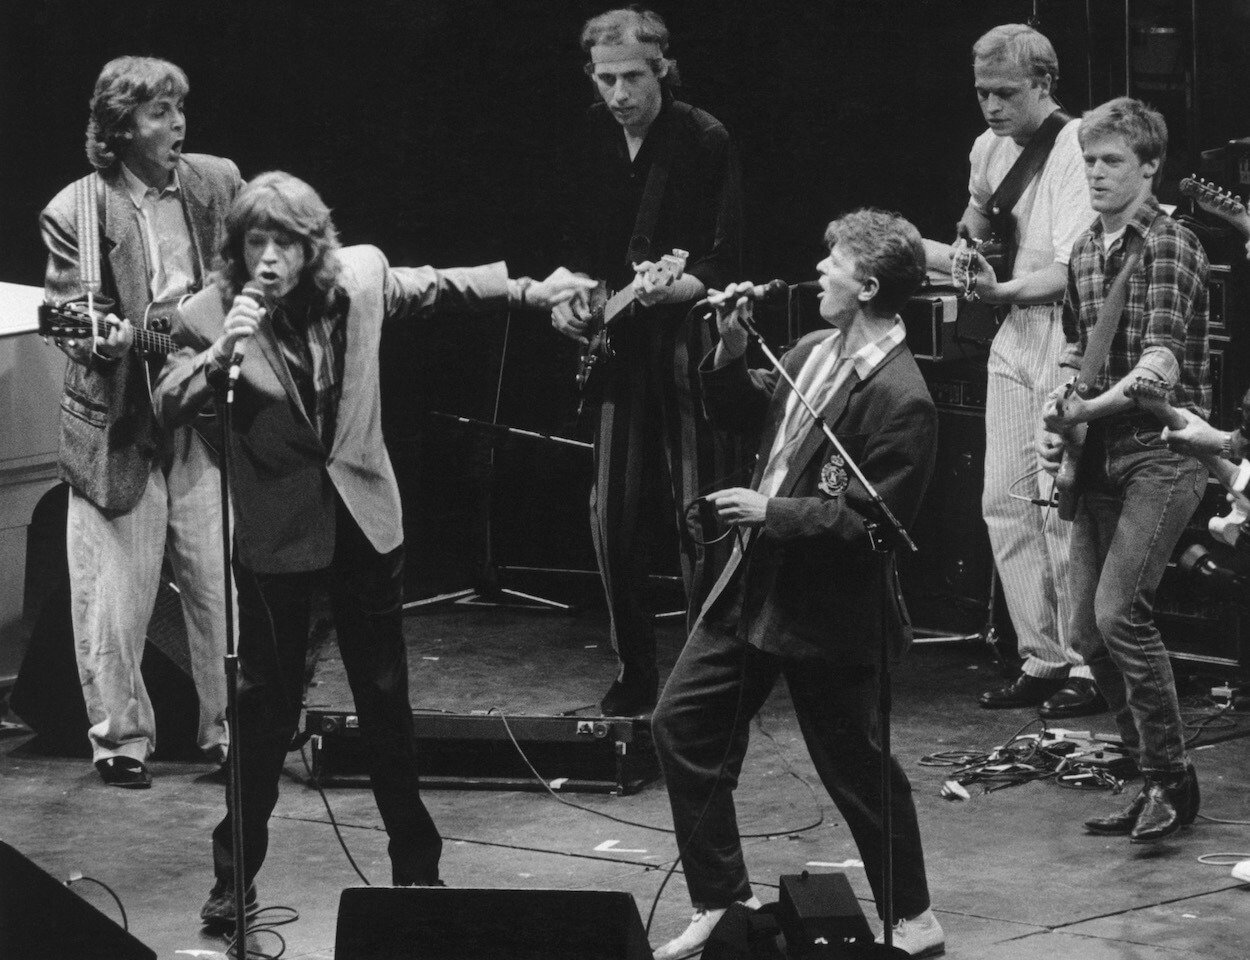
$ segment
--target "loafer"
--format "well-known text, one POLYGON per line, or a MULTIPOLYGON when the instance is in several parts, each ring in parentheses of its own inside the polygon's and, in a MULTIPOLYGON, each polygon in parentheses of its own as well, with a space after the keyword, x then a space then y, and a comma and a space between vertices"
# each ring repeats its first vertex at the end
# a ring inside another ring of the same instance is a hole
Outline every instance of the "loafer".
MULTIPOLYGON (((944 932, 932 910, 928 909, 911 919, 900 919, 894 923, 892 943, 894 948, 903 950, 909 956, 918 958, 939 956, 945 953, 945 943, 944 932)), ((884 933, 876 937, 876 943, 884 943, 884 933)))
POLYGON ((1081 677, 1069 677, 1064 685, 1041 705, 1038 715, 1047 719, 1059 719, 1100 714, 1108 710, 1108 706, 1092 679, 1081 677))
POLYGON ((624 717, 648 714, 653 710, 657 702, 658 680, 657 674, 652 673, 642 676, 631 675, 628 671, 624 677, 615 680, 603 698, 600 705, 602 715, 606 717, 624 717))
POLYGON ((145 789, 150 788, 152 781, 151 775, 146 766, 142 761, 127 756, 113 756, 97 760, 94 765, 106 785, 129 789, 145 789))
POLYGON ((1093 818, 1084 821, 1084 825, 1089 832, 1100 835, 1128 835, 1136 825, 1138 818, 1146 804, 1146 790, 1144 786, 1131 803, 1118 812, 1105 817, 1093 818))
MULTIPOLYGON (((232 882, 218 880, 214 883, 207 900, 200 910, 200 917, 205 925, 222 926, 235 925, 235 889, 232 882)), ((253 882, 248 888, 245 895, 245 915, 249 918, 258 912, 256 885, 253 882)))
POLYGON ((980 707, 987 709, 1005 709, 1038 706, 1059 691, 1067 681, 1066 677, 1040 678, 1021 673, 1011 684, 998 689, 982 693, 979 698, 980 707))
POLYGON ((1182 827, 1192 823, 1196 817, 1200 798, 1195 769, 1188 766, 1182 774, 1145 774, 1145 804, 1129 836, 1131 843, 1146 843, 1155 842, 1173 834, 1182 827))
MULTIPOLYGON (((684 960, 700 953, 710 937, 717 924, 726 913, 728 908, 701 908, 695 910, 689 925, 681 934, 664 944, 653 952, 653 960, 684 960)), ((759 899, 753 896, 743 904, 754 911, 761 907, 759 899)))

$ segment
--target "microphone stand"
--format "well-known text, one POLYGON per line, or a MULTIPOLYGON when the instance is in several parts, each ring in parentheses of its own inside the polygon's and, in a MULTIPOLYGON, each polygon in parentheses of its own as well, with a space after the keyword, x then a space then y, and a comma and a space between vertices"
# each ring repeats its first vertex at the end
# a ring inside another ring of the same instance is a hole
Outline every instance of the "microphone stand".
MULTIPOLYGON (((231 841, 234 888, 235 925, 234 957, 244 960, 248 957, 246 934, 246 889, 243 841, 241 772, 241 743, 239 717, 238 688, 239 666, 234 618, 232 561, 232 534, 230 518, 230 446, 235 380, 228 375, 223 385, 224 398, 219 398, 222 429, 222 448, 220 470, 223 570, 225 593, 226 651, 224 659, 227 691, 226 713, 230 736, 228 751, 228 783, 227 802, 231 817, 231 841)), ((237 370, 237 365, 232 359, 231 366, 237 370)))
MULTIPOLYGON (((893 832, 891 759, 891 725, 892 693, 888 648, 883 636, 880 650, 879 699, 881 754, 882 889, 884 901, 881 905, 884 928, 882 944, 864 944, 855 951, 856 956, 872 957, 876 956, 895 957, 907 956, 902 950, 893 946, 894 906, 893 875, 893 832)), ((797 384, 768 347, 750 319, 740 317, 739 322, 759 346, 771 365, 789 385, 812 419, 819 427, 864 489, 886 524, 885 530, 877 521, 864 516, 863 520, 872 551, 882 557, 887 567, 890 552, 899 545, 912 552, 918 551, 915 543, 825 421, 798 388, 797 384)), ((889 603, 887 594, 882 593, 882 623, 889 603)))

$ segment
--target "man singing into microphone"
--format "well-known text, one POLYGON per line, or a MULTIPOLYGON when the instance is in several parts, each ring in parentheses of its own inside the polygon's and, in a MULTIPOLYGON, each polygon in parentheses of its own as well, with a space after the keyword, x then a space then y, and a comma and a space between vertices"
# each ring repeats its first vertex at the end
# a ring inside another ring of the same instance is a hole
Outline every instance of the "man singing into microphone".
MULTIPOLYGON (((722 519, 738 527, 736 547, 704 606, 653 713, 653 735, 666 780, 686 882, 696 912, 687 930, 655 952, 655 960, 676 960, 700 949, 727 908, 736 901, 755 907, 738 833, 733 796, 748 742, 749 725, 780 675, 785 676, 813 764, 855 839, 878 905, 883 903, 878 674, 882 643, 897 657, 911 640, 892 554, 872 550, 864 522, 877 512, 844 461, 785 381, 774 370, 748 370, 744 358, 748 335, 738 321, 752 310, 741 283, 709 299, 718 304, 719 344, 700 366, 705 404, 712 419, 735 429, 762 431, 751 488, 727 488, 709 496, 722 519)), ((906 526, 914 517, 934 465, 937 412, 908 348, 897 312, 924 277, 925 252, 916 227, 895 214, 861 209, 832 222, 824 235, 830 254, 820 262, 821 314, 835 329, 807 335, 780 362, 897 518, 906 526)), ((921 841, 908 778, 893 760, 895 945, 916 957, 942 953, 945 936, 930 907, 921 841)))
MULTIPOLYGON (((234 397, 230 450, 230 480, 236 514, 234 567, 239 597, 240 719, 243 854, 249 911, 256 898, 253 880, 266 855, 268 819, 277 801, 279 776, 300 715, 310 597, 315 590, 327 591, 365 747, 374 795, 391 842, 392 880, 396 885, 438 885, 441 838, 420 798, 401 619, 404 554, 399 490, 383 440, 380 417, 379 345, 384 322, 426 322, 435 311, 487 312, 515 305, 549 309, 589 284, 561 269, 542 282, 509 279, 503 262, 472 268, 391 268, 381 251, 371 246, 340 248, 329 210, 311 186, 284 172, 262 173, 243 188, 227 218, 221 268, 213 284, 182 307, 174 335, 187 346, 164 369, 156 389, 157 412, 166 423, 184 423, 215 396, 244 347, 234 397)), ((235 922, 230 809, 212 834, 216 883, 200 915, 207 924, 235 922)))

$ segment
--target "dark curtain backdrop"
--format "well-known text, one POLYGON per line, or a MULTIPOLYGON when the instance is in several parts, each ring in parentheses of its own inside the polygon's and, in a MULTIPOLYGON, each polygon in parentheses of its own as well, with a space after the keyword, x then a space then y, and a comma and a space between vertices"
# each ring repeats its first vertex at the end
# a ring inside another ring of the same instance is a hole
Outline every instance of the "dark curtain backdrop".
MULTIPOLYGON (((233 157, 246 177, 280 167, 311 181, 332 206, 345 243, 377 243, 396 264, 460 265, 507 259, 512 274, 543 275, 553 267, 561 159, 592 96, 576 40, 582 21, 606 5, 568 0, 267 0, 207 2, 25 0, 0 12, 0 177, 0 280, 39 284, 43 262, 36 213, 63 184, 86 171, 82 145, 91 85, 105 60, 127 52, 163 56, 184 66, 190 78, 188 149, 233 157)), ((1060 98, 1073 113, 1124 90, 1125 4, 1111 0, 687 0, 655 4, 669 21, 685 97, 727 124, 741 149, 748 213, 747 277, 812 278, 824 224, 841 210, 868 204, 898 209, 931 236, 948 237, 966 199, 967 150, 982 125, 971 84, 970 45, 985 28, 1037 14, 1061 57, 1060 98)), ((491 420, 498 391, 501 422, 572 432, 574 347, 554 336, 544 316, 468 320, 454 319, 389 332, 384 353, 387 436, 404 486, 414 571, 442 585, 468 576, 478 497, 494 492, 494 543, 499 561, 593 567, 584 517, 590 458, 578 452, 523 443, 498 451, 492 474, 480 444, 427 416, 434 409, 491 420)), ((1201 0, 1197 32, 1199 72, 1179 91, 1165 83, 1154 88, 1173 129, 1175 172, 1189 172, 1197 152, 1250 132, 1245 104, 1247 5, 1239 0, 1201 0)), ((1128 3, 1133 33, 1137 57, 1156 73, 1189 69, 1169 61, 1168 37, 1189 38, 1190 3, 1128 3)))

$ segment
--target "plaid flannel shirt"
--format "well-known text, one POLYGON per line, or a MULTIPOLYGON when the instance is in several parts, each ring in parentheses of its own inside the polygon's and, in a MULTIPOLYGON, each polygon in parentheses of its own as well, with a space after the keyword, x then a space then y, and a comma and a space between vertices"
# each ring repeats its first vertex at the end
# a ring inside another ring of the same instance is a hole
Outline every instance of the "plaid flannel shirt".
POLYGON ((1140 366, 1173 386, 1173 406, 1184 407, 1206 418, 1209 414, 1212 396, 1208 344, 1208 258, 1193 233, 1164 213, 1152 195, 1141 205, 1109 252, 1104 250, 1104 231, 1100 218, 1076 241, 1071 256, 1062 322, 1068 346, 1061 355, 1059 365, 1079 370, 1087 342, 1106 293, 1124 261, 1128 230, 1143 235, 1142 265, 1130 278, 1127 302, 1103 370, 1094 380, 1094 393, 1102 393, 1140 366))

